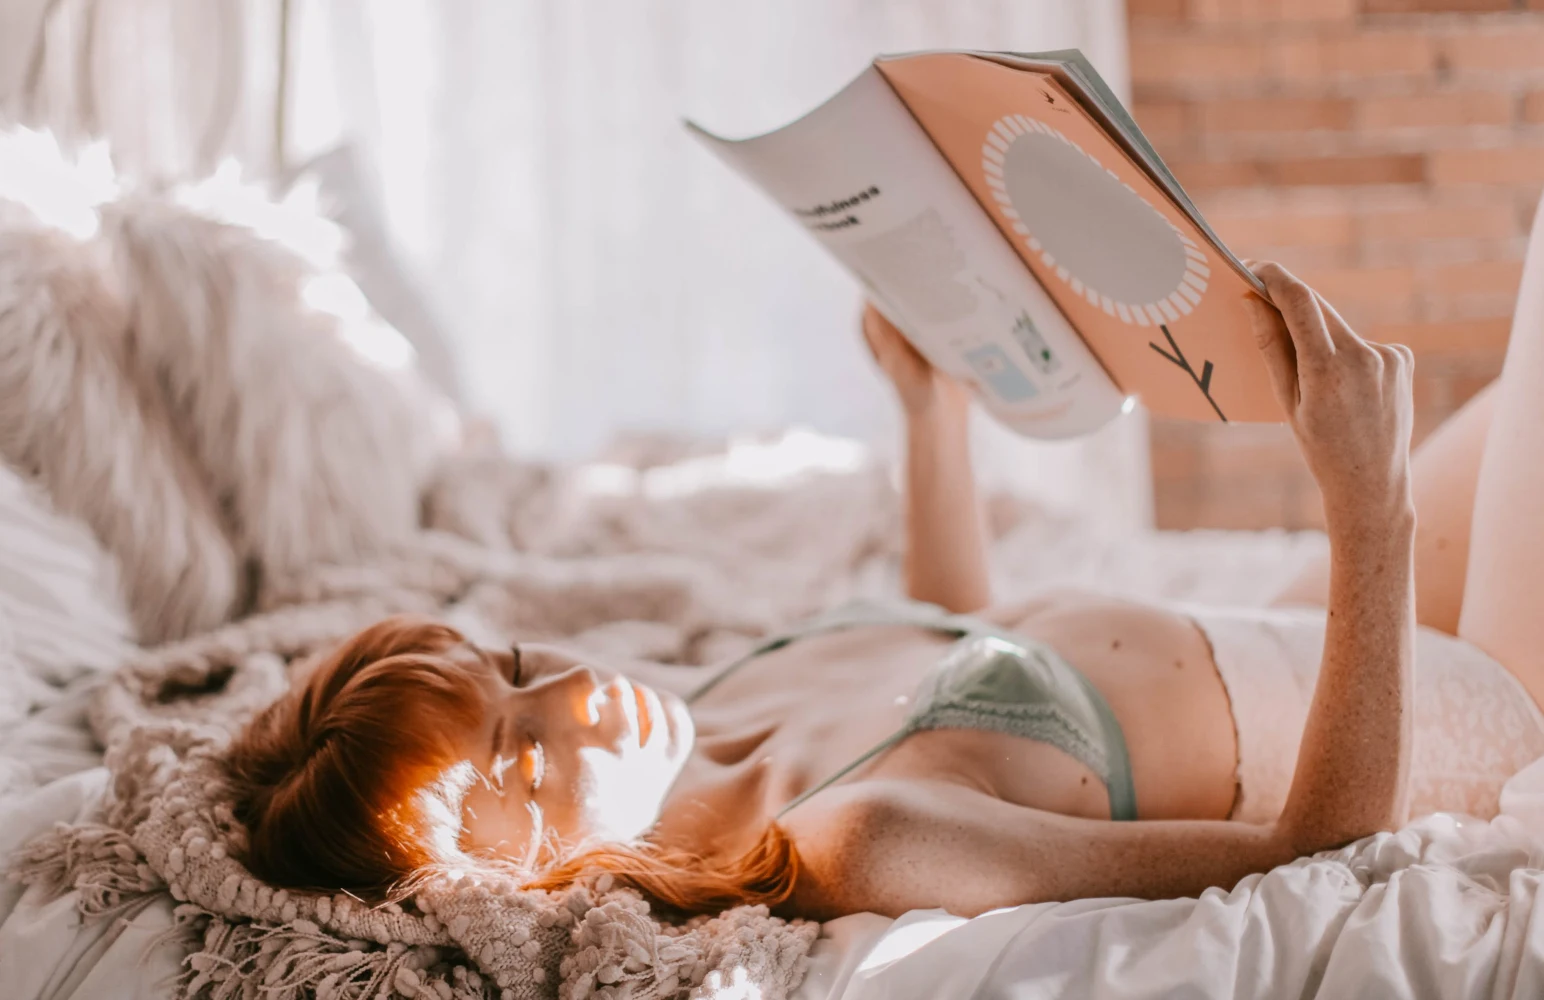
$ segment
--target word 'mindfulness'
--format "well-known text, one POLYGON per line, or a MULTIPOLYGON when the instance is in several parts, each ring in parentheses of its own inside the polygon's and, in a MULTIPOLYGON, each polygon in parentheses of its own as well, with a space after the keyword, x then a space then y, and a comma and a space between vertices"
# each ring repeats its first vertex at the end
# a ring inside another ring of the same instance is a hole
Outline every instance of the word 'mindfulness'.
POLYGON ((838 230, 860 225, 860 219, 850 211, 861 204, 879 196, 881 192, 877 186, 873 185, 850 196, 827 203, 820 204, 810 208, 794 208, 794 213, 803 219, 809 228, 826 231, 838 230))

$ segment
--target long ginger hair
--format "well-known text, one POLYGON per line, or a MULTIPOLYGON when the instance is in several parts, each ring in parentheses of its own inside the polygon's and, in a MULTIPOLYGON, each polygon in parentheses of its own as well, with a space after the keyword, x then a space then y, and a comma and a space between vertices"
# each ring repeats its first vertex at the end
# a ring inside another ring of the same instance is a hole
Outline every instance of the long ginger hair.
POLYGON ((237 816, 249 829, 247 865, 256 876, 280 887, 348 891, 376 901, 400 896, 417 876, 441 868, 484 864, 515 873, 527 889, 561 889, 590 874, 608 873, 667 907, 689 913, 712 912, 748 902, 776 905, 791 896, 800 864, 789 836, 773 822, 746 854, 719 865, 648 842, 580 845, 542 864, 521 868, 507 861, 467 856, 456 844, 460 826, 460 791, 443 777, 461 760, 450 735, 482 724, 483 702, 475 677, 450 654, 467 642, 454 628, 426 619, 398 615, 364 630, 320 661, 294 688, 255 717, 229 750, 228 769, 234 783, 237 816))

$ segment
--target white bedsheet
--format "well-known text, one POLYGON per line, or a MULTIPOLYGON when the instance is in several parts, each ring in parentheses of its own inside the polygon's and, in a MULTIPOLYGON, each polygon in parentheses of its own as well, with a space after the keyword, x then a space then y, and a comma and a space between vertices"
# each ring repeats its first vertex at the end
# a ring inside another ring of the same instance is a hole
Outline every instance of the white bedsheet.
POLYGON ((938 911, 917 911, 888 926, 835 991, 803 991, 801 998, 855 1000, 946 997, 1199 997, 1236 998, 1357 997, 1523 998, 1544 996, 1544 921, 1534 920, 1544 852, 1537 830, 1508 815, 1487 823, 1441 815, 1420 819, 1399 833, 1370 838, 1351 847, 1245 879, 1230 892, 1212 890, 1197 899, 1151 902, 1108 899, 1010 908, 965 921, 938 911))
MULTIPOLYGON (((824 930, 796 1000, 931 1000, 942 997, 1097 997, 1114 1000, 1154 997, 1544 997, 1544 910, 1534 919, 1544 865, 1544 761, 1515 777, 1502 797, 1504 815, 1489 823, 1437 815, 1419 820, 1400 833, 1371 838, 1339 852, 1303 860, 1195 900, 1151 902, 1100 900, 1018 907, 967 920, 922 910, 895 922, 865 914, 831 922, 824 930)), ((171 925, 171 901, 165 897, 114 919, 81 926, 70 895, 54 902, 0 882, 0 1000, 156 1000, 170 996, 180 952, 160 935, 171 925)), ((26 697, 34 710, 21 725, 0 734, 0 853, 6 853, 57 821, 71 821, 90 809, 103 790, 106 775, 84 726, 85 679, 64 690, 0 684, 0 700, 26 697)))
MULTIPOLYGON (((159 937, 172 926, 172 900, 164 894, 147 905, 125 910, 112 919, 83 924, 75 908, 76 893, 48 901, 41 892, 7 881, 0 883, 0 1000, 157 1000, 170 996, 181 955, 179 947, 159 937)), ((108 775, 86 727, 84 712, 91 679, 88 675, 63 691, 33 688, 27 696, 45 705, 0 739, 0 772, 8 781, 0 795, 0 858, 58 822, 70 822, 90 813, 104 792, 108 775)), ((0 690, 0 697, 16 697, 21 693, 13 688, 0 690)))

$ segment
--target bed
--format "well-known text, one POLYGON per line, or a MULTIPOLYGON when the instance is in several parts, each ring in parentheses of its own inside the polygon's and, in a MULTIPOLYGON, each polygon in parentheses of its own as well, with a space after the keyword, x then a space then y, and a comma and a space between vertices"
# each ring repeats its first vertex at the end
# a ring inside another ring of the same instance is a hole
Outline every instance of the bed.
MULTIPOLYGON (((408 372, 382 373, 333 348, 361 331, 303 310, 302 280, 335 273, 285 266, 276 285, 273 248, 246 231, 163 206, 112 238, 132 243, 133 286, 165 291, 161 313, 128 318, 166 365, 200 366, 185 395, 161 404, 211 408, 165 415, 155 442, 125 422, 151 416, 144 392, 122 392, 119 404, 6 426, 0 445, 34 442, 27 479, 0 461, 0 855, 96 813, 110 775, 86 714, 95 692, 124 661, 141 659, 131 635, 194 635, 232 612, 228 569, 247 557, 273 570, 297 559, 334 564, 324 581, 333 595, 403 589, 388 563, 349 562, 361 552, 454 537, 463 552, 503 553, 520 566, 520 593, 544 618, 527 626, 594 648, 708 664, 733 654, 760 632, 846 599, 897 594, 901 513, 890 469, 859 445, 799 430, 722 442, 624 441, 592 463, 559 467, 523 463, 491 450, 435 454, 436 440, 414 438, 443 407, 408 372), (211 520, 201 551, 169 555, 123 524, 175 525, 174 541, 207 512, 194 486, 214 480, 244 519, 236 537, 211 520), (242 443, 273 459, 266 476, 248 476, 227 442, 205 437, 231 425, 252 432, 242 443), (235 314, 221 294, 196 295, 212 276, 262 289, 235 314), (181 455, 204 479, 155 479, 155 455, 181 455), (70 477, 85 467, 126 488, 110 502, 70 477), (437 467, 433 481, 414 477, 409 452, 437 467), (338 448, 312 432, 325 419, 338 448), (286 372, 288 377, 249 378, 247 370, 286 372), (138 522, 117 519, 138 504, 138 522), (182 503, 174 518, 160 501, 182 503)), ((1544 768, 1534 764, 1508 784, 1499 818, 1486 822, 1441 815, 1189 900, 1147 902, 1113 899, 1017 907, 966 920, 927 910, 892 920, 859 914, 825 924, 789 991, 729 979, 694 996, 795 996, 801 1000, 975 996, 1534 996, 1544 994, 1544 935, 1533 919, 1544 855, 1544 768)), ((994 591, 1003 602, 1052 586, 1090 586, 1136 596, 1222 604, 1262 603, 1326 543, 1315 534, 1121 533, 1013 495, 990 502, 994 591)), ((148 889, 83 920, 82 904, 113 897, 88 882, 61 894, 0 882, 0 999, 169 998, 191 963, 172 895, 147 876, 148 889)), ((43 252, 89 279, 98 257, 56 240, 35 244, 0 240, 0 278, 16 282, 43 252)), ((0 298, 0 349, 12 350, 30 334, 0 298)), ((25 397, 2 379, 36 375, 26 364, 0 367, 0 402, 25 397)), ((108 363, 90 374, 109 388, 134 378, 108 363)), ((47 333, 103 339, 104 331, 58 327, 47 333)), ((430 604, 456 618, 470 597, 430 604)), ((411 977, 395 981, 401 994, 426 996, 411 977)), ((300 591, 268 599, 305 603, 300 591)))
MULTIPOLYGON (((939 911, 917 911, 894 921, 866 913, 825 924, 795 994, 798 1000, 907 1000, 951 996, 1249 997, 1354 996, 1526 997, 1544 992, 1544 923, 1533 919, 1544 862, 1544 771, 1536 765, 1514 778, 1503 797, 1503 815, 1488 822, 1438 814, 1418 820, 1397 834, 1381 835, 1193 899, 1152 902, 1109 899, 1016 907, 965 920, 939 911)), ((9 591, 4 607, 6 681, 0 688, 0 851, 8 852, 39 832, 87 814, 104 791, 106 773, 84 718, 91 689, 130 634, 90 538, 7 472, 0 476, 0 508, 38 540, 27 554, 55 568, 46 590, 9 591), (80 613, 79 641, 66 647, 42 642, 71 608, 80 613)), ((1005 597, 1060 583, 1099 584, 1136 594, 1254 602, 1324 544, 1313 535, 1215 533, 1104 538, 1046 514, 1023 517, 993 545, 999 590, 1005 597)), ((165 893, 95 921, 81 921, 72 893, 57 899, 7 883, 0 890, 0 994, 10 1000, 85 1000, 172 996, 184 951, 172 929, 174 903, 165 893)), ((797 480, 758 495, 762 520, 780 505, 802 508, 801 491, 831 496, 832 483, 797 480)), ((873 564, 850 569, 854 587, 880 591, 893 586, 893 554, 879 554, 873 564)), ((617 476, 615 468, 573 469, 576 477, 617 476)), ((655 514, 692 500, 654 498, 655 514)), ((699 450, 690 461, 700 474, 710 454, 699 450)), ((679 475, 681 464, 654 467, 679 475)))

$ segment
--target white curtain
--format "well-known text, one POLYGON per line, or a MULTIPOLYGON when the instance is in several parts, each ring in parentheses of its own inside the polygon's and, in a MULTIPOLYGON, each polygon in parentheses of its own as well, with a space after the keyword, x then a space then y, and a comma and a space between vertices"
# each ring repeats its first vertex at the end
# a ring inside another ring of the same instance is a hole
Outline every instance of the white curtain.
MULTIPOLYGON (((780 125, 834 92, 876 53, 936 47, 1036 50, 1080 46, 1122 94, 1127 82, 1122 0, 292 0, 286 127, 290 164, 351 141, 384 208, 386 228, 434 295, 470 403, 496 420, 510 446, 526 454, 579 458, 625 428, 716 434, 802 424, 891 446, 894 406, 873 372, 855 330, 859 291, 798 227, 686 137, 678 122, 686 114, 717 130, 746 133, 780 125)), ((0 105, 39 81, 48 100, 74 93, 72 119, 28 96, 24 108, 60 127, 110 132, 123 157, 151 173, 206 168, 221 123, 228 127, 221 152, 237 151, 260 170, 271 167, 279 0, 0 0, 11 70, 0 82, 0 105), (32 45, 48 10, 55 44, 39 75, 32 45), (228 82, 244 78, 240 120, 215 120, 233 106, 228 82)), ((1145 426, 1139 414, 1075 445, 1033 445, 977 421, 982 478, 1019 487, 1118 531, 1147 524, 1150 515, 1145 426)))
POLYGON ((0 124, 16 123, 51 130, 66 147, 96 139, 108 139, 117 169, 140 178, 175 178, 207 174, 225 157, 235 156, 257 177, 272 168, 281 0, 0 0, 0 124))

